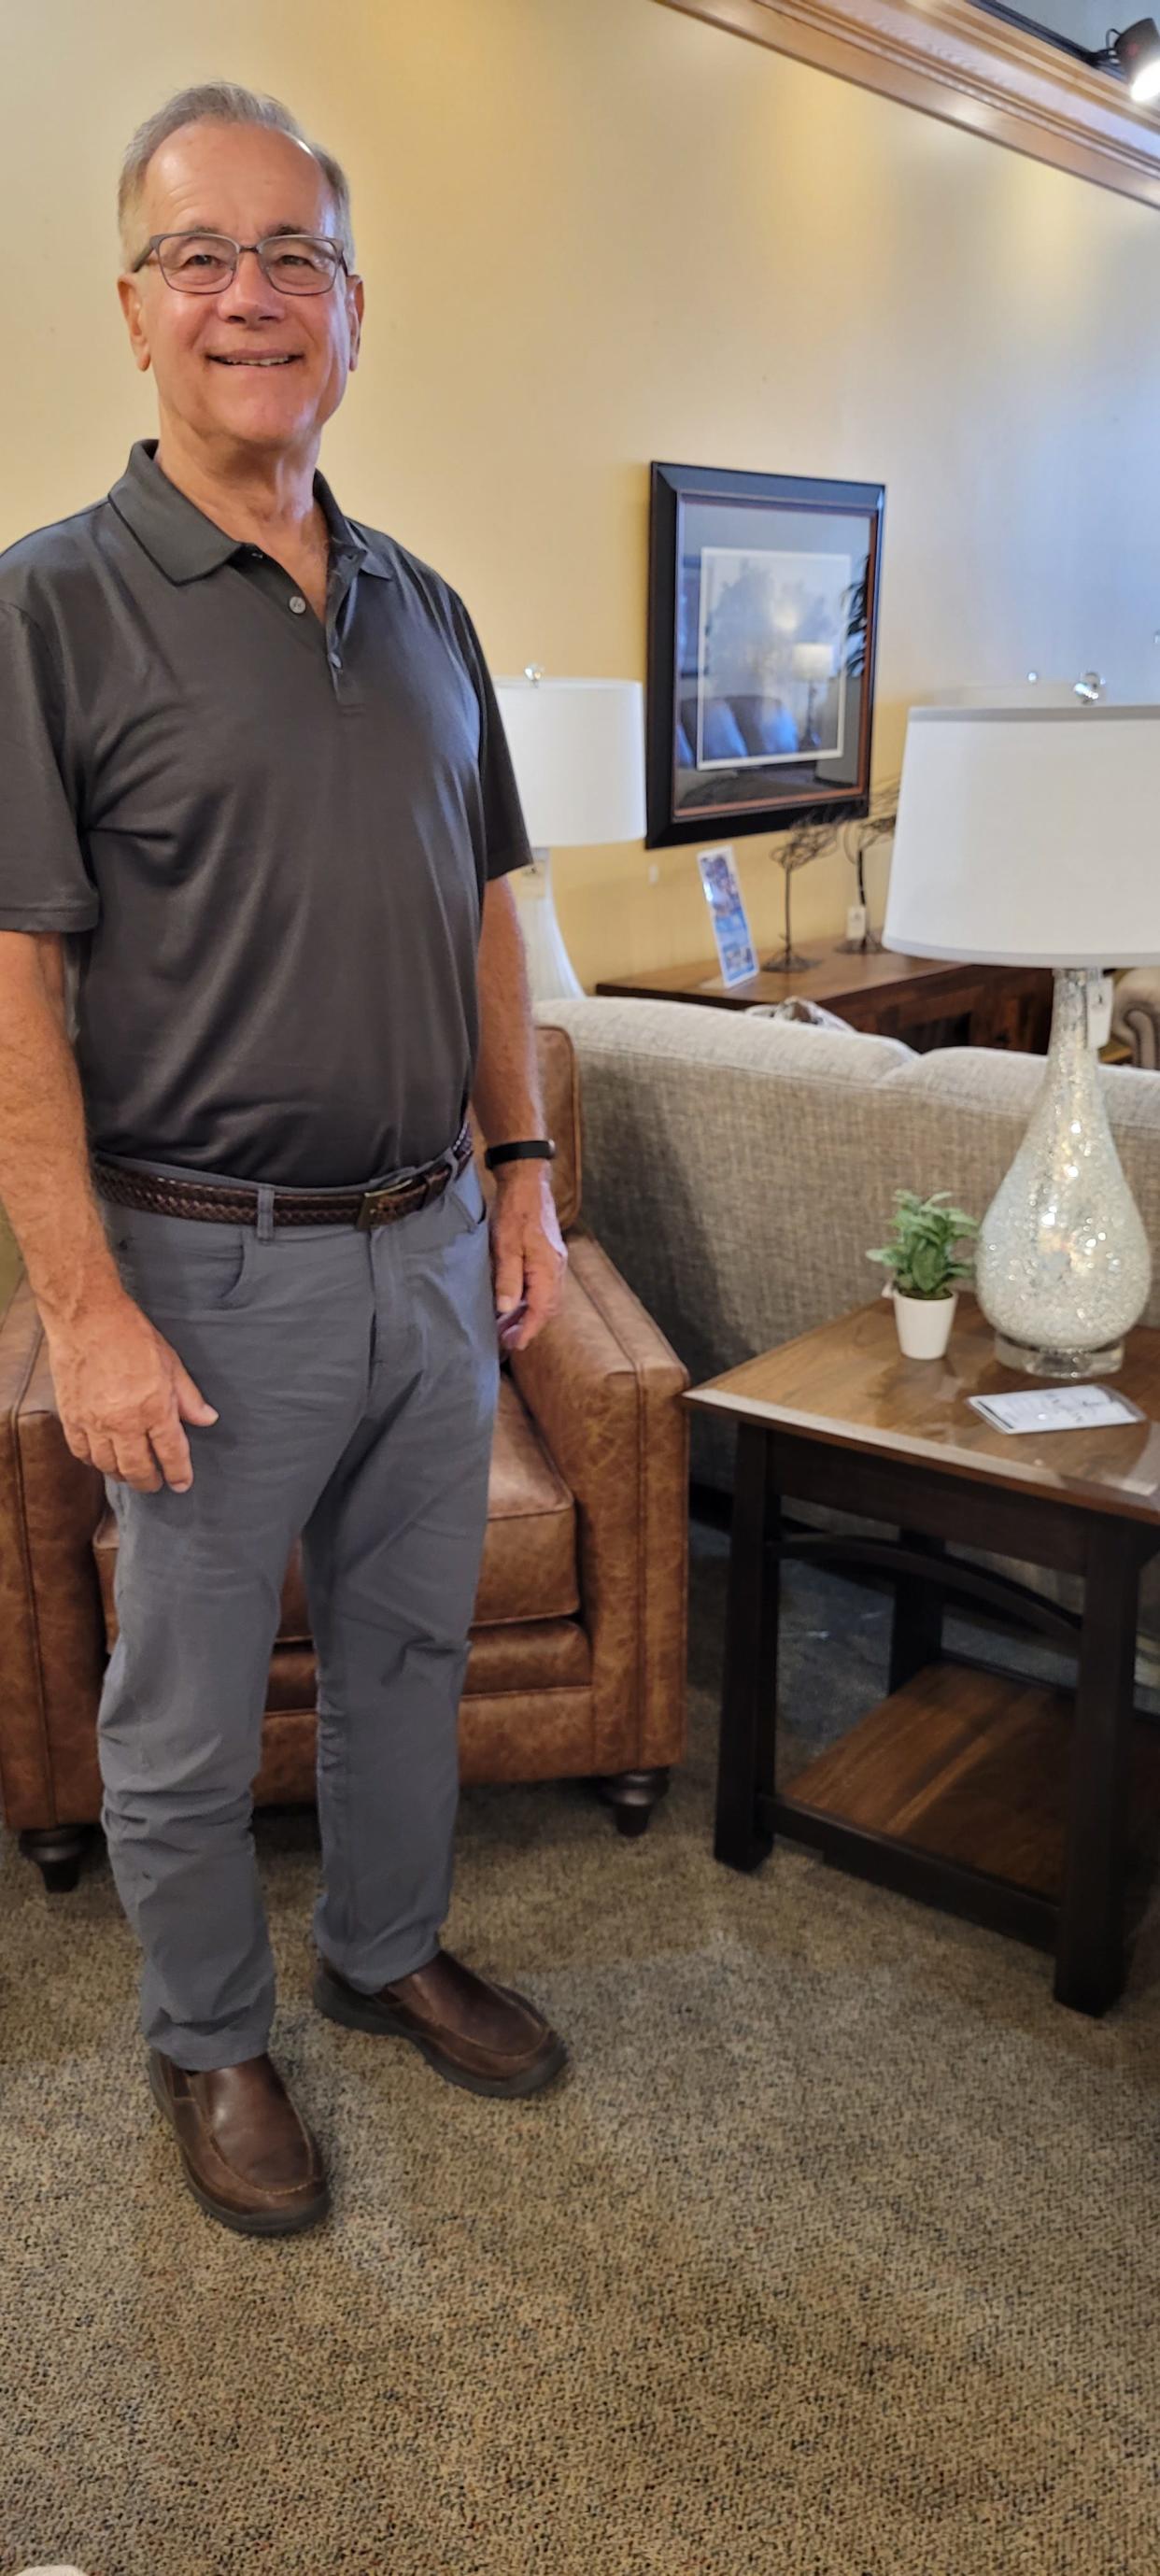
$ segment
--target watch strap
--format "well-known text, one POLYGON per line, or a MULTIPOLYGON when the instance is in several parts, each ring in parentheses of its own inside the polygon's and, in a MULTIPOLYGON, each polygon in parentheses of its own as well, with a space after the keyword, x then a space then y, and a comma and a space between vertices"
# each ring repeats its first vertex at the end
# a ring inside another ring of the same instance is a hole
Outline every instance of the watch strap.
POLYGON ((485 1150, 484 1161, 489 1171, 508 1162, 527 1159, 541 1159, 549 1161, 555 1159, 556 1149, 554 1141, 546 1137, 505 1142, 485 1150))

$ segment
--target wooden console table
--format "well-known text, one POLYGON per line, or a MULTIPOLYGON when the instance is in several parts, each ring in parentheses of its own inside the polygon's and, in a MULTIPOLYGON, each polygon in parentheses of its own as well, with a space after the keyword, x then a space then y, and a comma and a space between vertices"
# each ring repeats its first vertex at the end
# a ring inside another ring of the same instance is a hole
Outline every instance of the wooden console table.
POLYGON ((818 961, 793 975, 764 971, 728 989, 709 961, 643 972, 632 979, 599 982, 595 989, 599 995, 684 1001, 738 1010, 795 996, 815 1001, 863 1032, 899 1038, 919 1052, 958 1043, 1046 1053, 1050 1027, 1053 979, 1047 969, 984 966, 911 958, 884 951, 846 953, 834 943, 806 942, 806 953, 818 961))

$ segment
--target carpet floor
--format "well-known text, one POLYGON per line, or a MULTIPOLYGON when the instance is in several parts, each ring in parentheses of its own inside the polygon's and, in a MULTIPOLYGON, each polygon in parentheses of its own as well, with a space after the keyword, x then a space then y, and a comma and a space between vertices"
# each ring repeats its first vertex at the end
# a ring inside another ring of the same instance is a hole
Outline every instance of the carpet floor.
MULTIPOLYGON (((50 1898, 9 1839, 0 1857, 3 2102, 0 2114, 0 2571, 72 2559, 91 2576, 811 2576, 1151 2576, 1160 2558, 1160 2159, 1157 2144, 1160 1928, 1145 1923, 1125 2000, 1100 2024, 1055 2007, 1044 1956, 845 1877, 787 1845, 751 1879, 713 1862, 711 1816, 723 1611, 723 1543, 703 1533, 695 1549, 691 1753, 645 1839, 629 1844, 579 1784, 465 1792, 448 1944, 547 2007, 573 2049, 568 2077, 539 2102, 493 2103, 445 2086, 412 2050, 338 2030, 311 2010, 308 1925, 318 1857, 310 1814, 264 1814, 256 1830, 281 1983, 275 2050, 329 2150, 336 2207, 323 2231, 271 2244, 230 2237, 186 2196, 141 2073, 134 1952, 102 1850, 71 1897, 50 1898)), ((786 1698, 804 1741, 841 1728, 882 1686, 886 1612, 876 1596, 799 1567, 790 1576, 786 1698)))

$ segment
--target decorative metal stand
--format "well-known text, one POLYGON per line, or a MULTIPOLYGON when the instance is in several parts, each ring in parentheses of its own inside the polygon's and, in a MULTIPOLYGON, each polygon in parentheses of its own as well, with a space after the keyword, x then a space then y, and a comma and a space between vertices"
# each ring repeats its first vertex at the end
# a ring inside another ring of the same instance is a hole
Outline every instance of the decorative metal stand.
POLYGON ((784 937, 782 947, 762 962, 762 971, 774 974, 795 974, 806 970, 818 960, 799 953, 793 949, 791 930, 791 882, 795 867, 803 863, 813 852, 804 852, 798 857, 791 846, 784 855, 775 848, 773 855, 783 870, 784 882, 784 937))
POLYGON ((854 953, 863 954, 881 952, 883 943, 870 926, 866 892, 864 864, 865 852, 863 847, 859 846, 854 863, 856 872, 857 900, 856 908, 861 912, 864 926, 861 936, 850 937, 837 944, 841 953, 854 953))

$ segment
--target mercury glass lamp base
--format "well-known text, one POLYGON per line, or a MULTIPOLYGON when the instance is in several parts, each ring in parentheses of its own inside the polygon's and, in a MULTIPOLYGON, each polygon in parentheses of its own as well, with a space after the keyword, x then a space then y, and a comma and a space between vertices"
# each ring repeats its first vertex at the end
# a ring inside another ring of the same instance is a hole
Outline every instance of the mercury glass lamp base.
POLYGON ((580 996, 584 993, 563 940, 554 906, 549 852, 545 847, 533 850, 533 866, 514 871, 511 878, 524 944, 530 994, 533 1003, 580 996))
POLYGON ((1096 1349, 1084 1351, 1035 1347, 1015 1341, 1000 1333, 995 1334, 995 1354, 1001 1365, 1040 1377, 1068 1381, 1083 1381, 1118 1371, 1123 1364, 1124 1344, 1122 1340, 1096 1349))
POLYGON ((980 1225, 974 1263, 976 1294, 1007 1364, 1035 1376, 1078 1379, 1109 1374, 1121 1364, 1125 1338, 1147 1308, 1152 1261, 1145 1229, 1117 1155, 1099 1061, 1089 1038, 1087 975, 1081 968, 1056 969, 1051 1039, 1043 1076, 1024 1138, 980 1225))

